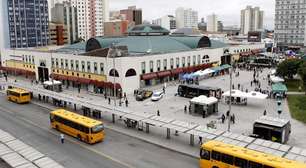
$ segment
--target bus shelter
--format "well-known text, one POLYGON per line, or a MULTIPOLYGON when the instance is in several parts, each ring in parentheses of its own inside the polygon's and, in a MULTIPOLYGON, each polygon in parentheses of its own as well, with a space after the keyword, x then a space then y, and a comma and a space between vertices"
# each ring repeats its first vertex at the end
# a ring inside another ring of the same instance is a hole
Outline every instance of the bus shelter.
POLYGON ((190 113, 197 114, 201 114, 203 117, 204 118, 207 116, 212 114, 218 112, 218 99, 214 97, 207 97, 203 95, 196 97, 190 100, 190 113))

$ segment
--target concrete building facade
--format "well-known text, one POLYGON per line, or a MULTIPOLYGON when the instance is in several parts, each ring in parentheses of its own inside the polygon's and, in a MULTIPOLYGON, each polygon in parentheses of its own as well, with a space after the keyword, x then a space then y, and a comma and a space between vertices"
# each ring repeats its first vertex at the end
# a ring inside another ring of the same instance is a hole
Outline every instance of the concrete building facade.
POLYGON ((174 16, 170 15, 165 15, 167 16, 164 16, 155 20, 152 20, 152 24, 158 25, 165 28, 169 30, 173 30, 176 29, 176 20, 174 16))
POLYGON ((50 22, 49 25, 49 45, 63 45, 68 44, 68 35, 67 26, 65 24, 55 23, 50 22))
POLYGON ((123 15, 125 15, 126 21, 127 19, 130 23, 134 22, 136 26, 137 25, 138 25, 142 24, 143 20, 142 15, 142 9, 137 9, 136 6, 129 6, 131 7, 127 7, 129 8, 127 9, 120 10, 120 14, 123 15))
POLYGON ((77 8, 78 22, 78 37, 84 39, 82 40, 87 40, 90 38, 98 36, 103 36, 104 31, 103 28, 104 28, 103 23, 109 20, 109 4, 108 0, 70 0, 72 6, 77 8))
POLYGON ((241 11, 241 34, 247 35, 249 31, 258 31, 263 30, 263 20, 264 12, 259 9, 261 8, 257 7, 252 8, 252 6, 247 6, 246 9, 242 10, 241 11))
POLYGON ((176 16, 175 14, 176 22, 176 27, 177 29, 184 28, 197 28, 198 26, 198 12, 190 8, 186 9, 181 7, 176 9, 176 16))
POLYGON ((59 3, 55 4, 53 8, 51 10, 51 22, 59 24, 64 24, 67 29, 68 36, 68 43, 72 44, 76 41, 78 40, 78 21, 77 8, 72 6, 69 2, 62 2, 64 3, 59 3))
POLYGON ((10 47, 13 48, 20 48, 35 47, 48 45, 48 36, 49 38, 48 29, 49 16, 48 13, 48 4, 47 0, 39 0, 41 1, 33 0, 21 0, 17 1, 13 0, 7 0, 8 14, 8 23, 9 27, 10 47))
POLYGON ((207 18, 207 31, 210 32, 217 32, 218 30, 218 19, 217 15, 213 14, 212 15, 208 15, 207 18))
POLYGON ((131 25, 130 26, 129 21, 125 20, 112 20, 108 22, 105 22, 104 25, 104 36, 122 36, 126 35, 127 31, 131 25))
POLYGON ((300 0, 289 0, 291 1, 276 0, 275 13, 275 41, 277 46, 280 50, 293 49, 299 49, 304 46, 306 45, 306 1, 300 0))

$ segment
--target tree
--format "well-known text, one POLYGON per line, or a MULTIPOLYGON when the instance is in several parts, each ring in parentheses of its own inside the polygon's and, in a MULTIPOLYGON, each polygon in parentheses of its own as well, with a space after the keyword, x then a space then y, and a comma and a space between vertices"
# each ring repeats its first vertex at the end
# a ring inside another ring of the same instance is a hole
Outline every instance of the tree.
POLYGON ((298 73, 301 78, 302 79, 304 88, 306 88, 306 62, 303 62, 300 66, 299 70, 298 68, 298 73))
POLYGON ((286 60, 279 64, 277 68, 277 73, 278 75, 284 77, 285 79, 285 77, 290 79, 294 78, 292 77, 297 74, 301 64, 303 63, 303 61, 298 59, 289 59, 287 60, 286 60))

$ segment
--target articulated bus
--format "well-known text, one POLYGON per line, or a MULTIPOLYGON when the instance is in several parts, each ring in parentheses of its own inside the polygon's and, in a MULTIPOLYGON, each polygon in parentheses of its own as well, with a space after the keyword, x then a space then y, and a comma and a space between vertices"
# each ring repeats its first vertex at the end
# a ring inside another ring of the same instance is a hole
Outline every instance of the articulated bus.
POLYGON ((7 99, 10 101, 21 104, 22 103, 29 103, 31 100, 31 94, 30 92, 23 89, 17 88, 11 88, 7 89, 7 99))
POLYGON ((50 113, 50 117, 51 127, 57 130, 67 134, 76 138, 89 144, 92 144, 103 141, 104 137, 104 126, 102 122, 97 120, 92 119, 63 109, 60 109, 53 111, 50 113))
POLYGON ((306 168, 306 164, 294 161, 264 153, 237 146, 223 143, 218 141, 209 141, 201 146, 200 155, 200 168, 306 168))

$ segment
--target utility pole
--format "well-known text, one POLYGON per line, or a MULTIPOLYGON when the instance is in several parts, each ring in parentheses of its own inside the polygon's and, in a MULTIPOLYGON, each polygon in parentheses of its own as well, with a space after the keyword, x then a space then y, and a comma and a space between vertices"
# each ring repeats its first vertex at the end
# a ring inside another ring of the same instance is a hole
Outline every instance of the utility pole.
POLYGON ((231 123, 230 117, 231 119, 230 115, 231 117, 231 112, 232 98, 232 73, 233 69, 232 64, 232 59, 231 55, 229 55, 230 57, 230 66, 231 64, 230 73, 230 93, 229 100, 230 98, 229 103, 229 111, 228 115, 229 113, 228 118, 228 127, 227 131, 230 132, 230 123, 231 125, 230 121, 231 123))

